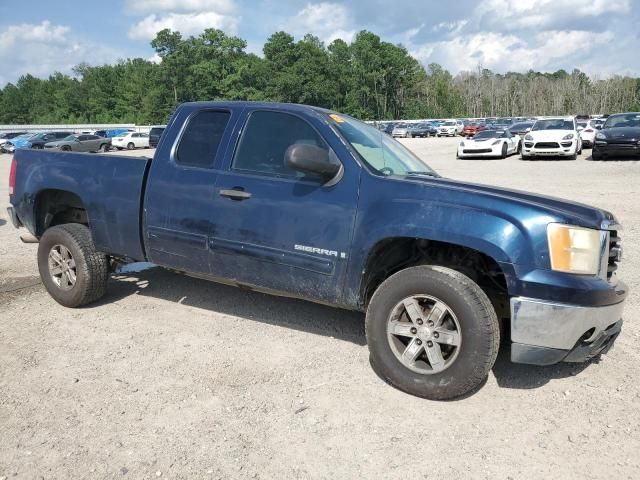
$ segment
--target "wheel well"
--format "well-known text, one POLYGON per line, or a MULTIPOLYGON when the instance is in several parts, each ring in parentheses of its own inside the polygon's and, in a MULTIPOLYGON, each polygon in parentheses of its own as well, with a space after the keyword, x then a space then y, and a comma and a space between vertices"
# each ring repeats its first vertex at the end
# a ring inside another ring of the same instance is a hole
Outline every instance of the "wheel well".
POLYGON ((45 230, 53 226, 66 223, 76 223, 88 225, 88 219, 85 206, 80 198, 76 194, 62 190, 48 189, 40 192, 36 199, 35 206, 36 236, 40 237, 45 230))
POLYGON ((388 277, 405 268, 420 265, 435 265, 447 267, 465 274, 480 286, 490 299, 495 309, 499 319, 510 317, 509 302, 506 279, 503 272, 497 262, 492 258, 479 251, 459 245, 444 242, 421 239, 400 237, 382 240, 374 246, 368 257, 364 271, 364 275, 360 293, 361 302, 366 307, 378 286, 388 277))

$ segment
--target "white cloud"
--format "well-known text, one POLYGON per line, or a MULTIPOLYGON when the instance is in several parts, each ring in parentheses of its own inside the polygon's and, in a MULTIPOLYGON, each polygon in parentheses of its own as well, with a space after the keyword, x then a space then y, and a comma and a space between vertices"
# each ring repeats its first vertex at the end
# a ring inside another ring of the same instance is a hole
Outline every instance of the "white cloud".
POLYGON ((630 0, 526 0, 483 0, 474 11, 473 18, 479 18, 488 25, 507 29, 530 28, 545 29, 560 21, 581 18, 596 17, 606 13, 614 13, 621 14, 629 12, 631 7, 630 0))
POLYGON ((233 10, 235 5, 233 0, 127 0, 125 5, 126 9, 136 12, 180 11, 199 12, 205 11, 228 12, 233 10))
POLYGON ((184 35, 193 35, 202 33, 206 28, 218 28, 224 30, 229 33, 233 33, 236 31, 239 19, 233 16, 220 14, 215 12, 203 12, 201 13, 194 13, 180 14, 172 13, 162 16, 150 15, 145 18, 131 27, 128 34, 129 38, 137 40, 150 40, 154 38, 158 31, 167 28, 179 32, 184 35))
POLYGON ((75 65, 84 62, 92 64, 113 63, 120 56, 113 49, 81 40, 73 36, 69 26, 55 25, 48 21, 44 21, 38 24, 22 24, 10 26, 0 34, 0 62, 3 66, 0 76, 0 87, 10 81, 14 82, 19 76, 29 73, 37 77, 44 77, 56 71, 69 74, 75 65))
POLYGON ((545 31, 537 34, 531 39, 527 41, 515 35, 492 32, 459 36, 452 39, 429 43, 413 49, 411 53, 424 63, 438 62, 454 72, 473 70, 479 65, 500 72, 509 71, 546 70, 550 67, 555 69, 558 62, 562 61, 574 65, 588 54, 614 37, 610 32, 596 33, 584 31, 545 31))
POLYGON ((349 42, 355 37, 356 30, 352 28, 352 21, 350 12, 346 6, 336 3, 323 2, 315 4, 309 3, 293 17, 290 17, 283 28, 286 31, 298 35, 303 35, 309 33, 317 36, 324 42, 329 43, 338 38, 342 39, 349 42))

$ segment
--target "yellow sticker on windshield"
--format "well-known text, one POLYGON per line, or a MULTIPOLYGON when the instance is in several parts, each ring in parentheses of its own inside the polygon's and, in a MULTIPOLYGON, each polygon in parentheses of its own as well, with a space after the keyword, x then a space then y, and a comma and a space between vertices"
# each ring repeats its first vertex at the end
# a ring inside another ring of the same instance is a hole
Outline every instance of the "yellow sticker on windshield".
POLYGON ((336 114, 331 114, 329 115, 335 122, 339 123, 343 123, 345 122, 343 118, 336 114))

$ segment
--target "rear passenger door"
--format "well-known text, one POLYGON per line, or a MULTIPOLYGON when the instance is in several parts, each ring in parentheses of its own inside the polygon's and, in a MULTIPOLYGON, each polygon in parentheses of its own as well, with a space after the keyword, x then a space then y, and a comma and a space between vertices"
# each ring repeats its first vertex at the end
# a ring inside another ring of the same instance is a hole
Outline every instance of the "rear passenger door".
POLYGON ((169 138, 177 138, 176 143, 165 142, 156 153, 150 169, 144 203, 144 233, 147 258, 157 264, 181 270, 198 273, 209 273, 209 260, 207 238, 212 227, 211 219, 215 212, 214 189, 218 173, 214 168, 223 156, 230 137, 230 131, 239 113, 232 109, 189 110, 185 107, 179 110, 170 127, 169 138))
POLYGON ((291 145, 302 143, 311 144, 327 150, 332 162, 340 163, 334 149, 344 148, 334 135, 323 136, 320 132, 330 130, 326 123, 309 115, 251 107, 246 110, 235 151, 226 160, 226 166, 217 178, 214 192, 209 243, 211 272, 213 276, 310 299, 336 301, 341 295, 357 202, 359 171, 352 165, 344 165, 341 178, 333 185, 326 184, 319 178, 303 175, 287 168, 284 162, 284 154, 291 145), (336 143, 331 146, 325 137, 336 143))

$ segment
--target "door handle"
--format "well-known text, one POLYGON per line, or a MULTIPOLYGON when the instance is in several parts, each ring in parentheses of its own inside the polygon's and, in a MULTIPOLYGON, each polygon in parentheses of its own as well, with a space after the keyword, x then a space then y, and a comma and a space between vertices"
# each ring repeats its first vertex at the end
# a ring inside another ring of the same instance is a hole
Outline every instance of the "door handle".
POLYGON ((220 196, 228 198, 239 201, 248 199, 251 197, 251 193, 235 188, 233 189, 223 189, 219 191, 220 196))

